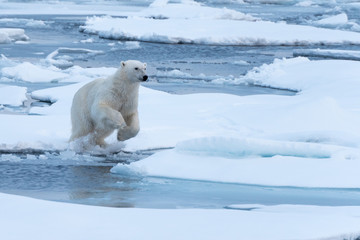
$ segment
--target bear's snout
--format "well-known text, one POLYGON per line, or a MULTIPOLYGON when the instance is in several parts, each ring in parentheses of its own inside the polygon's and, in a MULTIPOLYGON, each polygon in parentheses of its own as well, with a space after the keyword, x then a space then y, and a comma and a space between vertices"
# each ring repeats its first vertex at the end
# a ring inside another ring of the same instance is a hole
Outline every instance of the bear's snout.
POLYGON ((148 78, 148 76, 146 75, 143 76, 143 81, 146 81, 148 78))

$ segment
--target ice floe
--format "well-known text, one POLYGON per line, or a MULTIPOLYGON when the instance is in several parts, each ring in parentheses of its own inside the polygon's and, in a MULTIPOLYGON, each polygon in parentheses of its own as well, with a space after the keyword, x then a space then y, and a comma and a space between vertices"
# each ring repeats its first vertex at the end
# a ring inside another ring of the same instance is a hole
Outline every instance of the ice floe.
POLYGON ((337 15, 327 17, 317 21, 315 23, 319 25, 340 25, 348 23, 348 18, 346 13, 342 13, 337 15))
POLYGON ((129 16, 134 16, 150 18, 163 19, 171 18, 172 19, 199 19, 197 18, 206 19, 226 19, 239 20, 254 21, 259 19, 254 17, 249 14, 245 14, 231 9, 223 8, 217 8, 205 6, 197 2, 193 1, 182 1, 179 3, 168 3, 168 1, 154 1, 149 7, 143 10, 136 14, 134 13, 129 16))
POLYGON ((359 25, 355 22, 348 19, 348 17, 346 13, 341 13, 339 14, 325 17, 319 20, 310 22, 311 26, 312 25, 323 27, 348 30, 359 32, 360 30, 360 25, 359 25))
POLYGON ((264 206, 260 205, 233 205, 228 207, 231 209, 152 209, 130 208, 110 208, 45 201, 19 196, 0 193, 0 209, 2 213, 0 223, 4 230, 0 232, 0 238, 5 239, 20 239, 29 238, 41 240, 49 239, 56 240, 85 238, 90 239, 102 238, 104 236, 110 240, 119 239, 119 234, 114 233, 114 229, 120 232, 121 238, 137 240, 146 239, 226 239, 246 239, 259 240, 267 239, 272 240, 297 238, 298 239, 355 239, 359 234, 359 220, 360 208, 355 206, 341 207, 328 207, 293 205, 264 206), (56 221, 49 221, 49 215, 56 217, 56 221), (19 231, 19 226, 26 226, 26 230, 19 231))
POLYGON ((0 44, 8 43, 18 41, 28 41, 29 39, 29 37, 25 35, 25 33, 24 29, 16 28, 0 28, 0 44))
MULTIPOLYGON (((218 94, 198 94, 181 97, 184 108, 173 101, 180 96, 157 94, 157 107, 167 113, 166 117, 157 120, 160 128, 154 127, 155 118, 146 113, 151 107, 144 107, 151 102, 149 89, 141 94, 142 103, 140 111, 143 115, 142 130, 137 138, 127 141, 126 149, 135 149, 139 146, 143 147, 158 146, 176 146, 175 149, 158 153, 146 159, 125 166, 120 164, 111 171, 121 172, 128 168, 146 175, 254 184, 286 186, 329 187, 360 187, 356 173, 351 170, 358 167, 360 157, 359 146, 358 124, 360 120, 357 89, 360 73, 360 63, 351 61, 311 61, 306 58, 295 58, 292 59, 275 60, 273 64, 265 65, 249 72, 245 77, 248 81, 267 86, 295 89, 302 91, 295 96, 250 96, 240 97, 218 94), (156 132, 156 140, 149 137, 156 132), (178 113, 188 112, 180 118, 178 113), (247 137, 257 137, 251 140, 247 137), (178 131, 174 130, 175 124, 178 131), (226 170, 227 174, 221 174, 226 170), (334 178, 335 173, 338 177, 334 178)), ((157 111, 155 116, 162 115, 157 111)))
POLYGON ((85 25, 79 28, 86 33, 97 34, 101 37, 113 39, 157 42, 164 43, 181 43, 204 44, 231 45, 297 45, 320 44, 360 44, 360 33, 337 30, 318 28, 310 26, 291 25, 284 23, 278 23, 263 21, 238 21, 225 19, 176 19, 152 19, 139 17, 123 18, 116 18, 106 16, 102 17, 94 17, 88 18, 85 25))
MULTIPOLYGON (((250 71, 243 77, 237 78, 239 82, 279 88, 295 89, 301 92, 293 96, 264 95, 240 96, 225 94, 203 94, 175 95, 140 87, 139 106, 141 130, 137 137, 126 141, 122 149, 128 151, 175 147, 175 149, 153 155, 150 159, 131 164, 127 167, 141 166, 147 174, 170 177, 188 178, 190 174, 198 174, 196 179, 202 180, 239 182, 244 183, 301 186, 345 187, 356 187, 356 174, 349 174, 359 161, 359 125, 360 117, 358 92, 360 63, 356 61, 334 60, 312 61, 303 57, 289 59, 279 59, 250 71), (266 175, 253 174, 254 179, 248 178, 240 174, 228 174, 226 178, 218 178, 218 174, 202 173, 201 168, 210 172, 213 166, 234 169, 242 168, 245 163, 249 168, 260 169, 268 163, 274 170, 289 167, 287 171, 277 171, 277 178, 266 175), (316 179, 323 175, 318 173, 323 166, 330 177, 336 167, 339 175, 344 174, 344 180, 336 182, 324 177, 322 181, 316 179), (294 178, 290 181, 289 174, 298 169, 307 169, 308 178, 294 178), (185 159, 198 160, 198 171, 184 171, 179 173, 180 169, 185 169, 190 165, 185 159), (161 169, 173 165, 172 158, 179 166, 175 168, 170 167, 165 174, 161 169), (151 161, 150 171, 147 161, 151 161)), ((93 79, 110 75, 116 68, 83 68, 75 66, 67 69, 54 71, 65 75, 66 81, 79 83, 65 86, 40 90, 31 93, 31 98, 54 103, 49 107, 34 107, 29 111, 36 116, 27 115, 23 116, 1 115, 3 134, 0 139, 3 148, 10 149, 32 148, 64 150, 68 147, 67 142, 70 132, 70 122, 69 111, 74 93, 83 85, 93 79), (26 125, 19 124, 26 120, 26 125)), ((22 71, 23 63, 13 63, 14 77, 22 71)), ((114 134, 107 139, 111 146, 117 142, 114 134)), ((41 73, 41 68, 34 68, 33 77, 41 73)), ((45 80, 49 82, 52 78, 51 74, 47 74, 45 80)), ((41 65, 46 70, 51 71, 53 67, 41 65)))
POLYGON ((60 70, 53 66, 47 67, 39 65, 35 65, 29 62, 24 62, 12 67, 5 67, 1 69, 2 80, 8 81, 8 79, 12 79, 12 80, 16 81, 33 82, 31 83, 40 82, 56 82, 60 81, 66 77, 67 75, 61 72, 60 70))
POLYGON ((317 57, 329 58, 334 59, 338 59, 355 60, 359 61, 360 59, 360 51, 349 50, 329 49, 299 49, 293 51, 293 56, 317 57))
POLYGON ((24 27, 37 28, 44 28, 48 27, 48 23, 50 22, 46 22, 41 20, 28 19, 22 18, 0 18, 0 22, 1 24, 5 24, 7 26, 11 26, 11 27, 15 26, 19 27, 20 26, 24 27))
MULTIPOLYGON (((97 50, 93 50, 82 48, 69 48, 61 47, 63 48, 59 48, 48 55, 45 60, 46 63, 62 68, 67 68, 73 66, 73 63, 70 61, 75 59, 75 58, 64 54, 77 54, 89 56, 93 56, 101 54, 103 54, 103 51, 97 50), (63 55, 59 56, 59 54, 63 54, 63 55)), ((83 56, 79 58, 84 58, 84 56, 83 56)))

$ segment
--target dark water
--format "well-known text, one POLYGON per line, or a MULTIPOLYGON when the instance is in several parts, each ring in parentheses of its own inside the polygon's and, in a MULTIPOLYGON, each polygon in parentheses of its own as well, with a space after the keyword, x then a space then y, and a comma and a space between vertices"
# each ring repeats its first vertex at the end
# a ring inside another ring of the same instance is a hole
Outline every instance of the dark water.
POLYGON ((261 186, 195 181, 176 179, 143 177, 135 176, 125 176, 109 173, 113 163, 94 162, 90 164, 83 163, 79 164, 78 160, 73 162, 52 164, 50 159, 47 163, 36 162, 26 163, 0 162, 0 191, 2 192, 22 195, 51 200, 103 206, 122 207, 167 208, 222 208, 232 204, 262 204, 266 205, 283 204, 304 204, 334 206, 351 205, 360 205, 360 189, 328 189, 296 188, 261 186))

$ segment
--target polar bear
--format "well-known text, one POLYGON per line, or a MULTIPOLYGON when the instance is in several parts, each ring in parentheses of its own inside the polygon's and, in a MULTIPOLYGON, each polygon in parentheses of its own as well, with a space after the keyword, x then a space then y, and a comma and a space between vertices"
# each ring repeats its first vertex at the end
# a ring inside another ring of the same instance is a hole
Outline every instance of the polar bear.
POLYGON ((121 62, 121 67, 112 75, 104 79, 97 79, 85 85, 78 90, 74 96, 71 109, 72 134, 70 140, 71 141, 88 135, 92 137, 95 144, 102 147, 106 146, 104 139, 112 133, 116 128, 118 131, 117 138, 120 142, 136 136, 140 129, 139 125, 138 110, 138 95, 140 82, 146 81, 148 77, 146 73, 146 63, 134 60, 129 60, 125 62, 121 62))

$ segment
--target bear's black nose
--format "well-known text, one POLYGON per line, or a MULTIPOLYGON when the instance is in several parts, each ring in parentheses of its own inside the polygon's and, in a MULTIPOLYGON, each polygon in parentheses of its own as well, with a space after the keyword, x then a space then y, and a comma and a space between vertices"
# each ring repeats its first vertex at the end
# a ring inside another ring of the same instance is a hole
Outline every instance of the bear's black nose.
POLYGON ((146 81, 148 78, 148 76, 146 75, 143 76, 143 81, 146 81))

